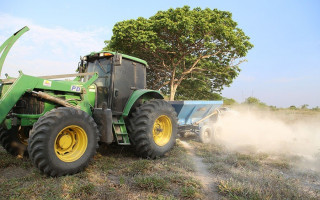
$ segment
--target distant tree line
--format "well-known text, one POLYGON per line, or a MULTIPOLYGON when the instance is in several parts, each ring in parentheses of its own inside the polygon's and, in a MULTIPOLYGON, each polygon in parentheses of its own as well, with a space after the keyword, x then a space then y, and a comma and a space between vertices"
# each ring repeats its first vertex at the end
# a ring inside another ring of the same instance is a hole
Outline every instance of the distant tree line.
MULTIPOLYGON (((224 101, 224 105, 226 106, 241 105, 245 105, 258 107, 265 108, 269 108, 273 110, 280 109, 275 106, 269 105, 268 105, 257 98, 255 97, 250 97, 246 98, 244 102, 240 103, 239 103, 235 100, 231 98, 224 98, 222 97, 224 101)), ((309 105, 308 104, 304 104, 299 107, 297 107, 294 105, 289 106, 287 109, 294 110, 307 110, 320 111, 320 107, 318 106, 308 109, 309 105)))

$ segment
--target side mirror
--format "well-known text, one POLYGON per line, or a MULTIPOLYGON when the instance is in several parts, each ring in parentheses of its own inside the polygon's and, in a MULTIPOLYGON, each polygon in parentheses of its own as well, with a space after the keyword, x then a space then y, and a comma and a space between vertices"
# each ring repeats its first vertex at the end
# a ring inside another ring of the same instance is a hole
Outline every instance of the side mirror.
POLYGON ((114 66, 121 66, 122 64, 122 54, 118 53, 116 53, 113 58, 114 66))

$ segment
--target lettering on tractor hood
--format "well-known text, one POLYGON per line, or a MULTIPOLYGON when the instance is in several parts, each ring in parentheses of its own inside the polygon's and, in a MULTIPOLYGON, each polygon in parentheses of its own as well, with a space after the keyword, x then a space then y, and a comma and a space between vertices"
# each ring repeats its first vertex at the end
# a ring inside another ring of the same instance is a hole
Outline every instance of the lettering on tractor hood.
POLYGON ((72 85, 71 87, 71 91, 78 92, 82 91, 81 90, 81 86, 72 85))

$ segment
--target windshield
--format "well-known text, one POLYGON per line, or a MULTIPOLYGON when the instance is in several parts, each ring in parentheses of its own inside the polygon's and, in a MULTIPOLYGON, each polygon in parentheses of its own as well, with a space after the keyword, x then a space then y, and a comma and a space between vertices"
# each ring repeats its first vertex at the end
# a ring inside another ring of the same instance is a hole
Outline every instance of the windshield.
MULTIPOLYGON (((108 88, 110 84, 111 70, 111 59, 104 58, 102 59, 90 61, 88 63, 87 72, 97 72, 99 76, 95 83, 96 83, 97 87, 106 87, 108 88)), ((86 76, 84 80, 84 81, 88 81, 91 77, 92 76, 86 76)))

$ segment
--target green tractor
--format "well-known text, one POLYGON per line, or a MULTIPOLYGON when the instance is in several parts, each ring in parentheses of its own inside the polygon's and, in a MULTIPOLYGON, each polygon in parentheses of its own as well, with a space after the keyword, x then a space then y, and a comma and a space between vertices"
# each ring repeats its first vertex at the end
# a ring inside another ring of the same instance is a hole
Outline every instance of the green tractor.
MULTIPOLYGON (((0 143, 12 155, 28 156, 37 168, 43 173, 49 176, 60 176, 74 174, 83 171, 95 154, 100 143, 124 145, 133 145, 137 155, 144 158, 154 159, 162 156, 174 146, 177 133, 177 116, 173 107, 165 101, 162 95, 157 91, 146 89, 146 71, 147 63, 143 60, 123 54, 106 51, 92 53, 81 58, 78 67, 78 73, 74 74, 34 77, 22 73, 16 78, 6 75, 6 79, 0 79, 0 143), (74 77, 73 81, 60 79, 74 77)), ((0 74, 6 55, 16 40, 30 28, 24 27, 3 43, 0 48, 0 74)))

